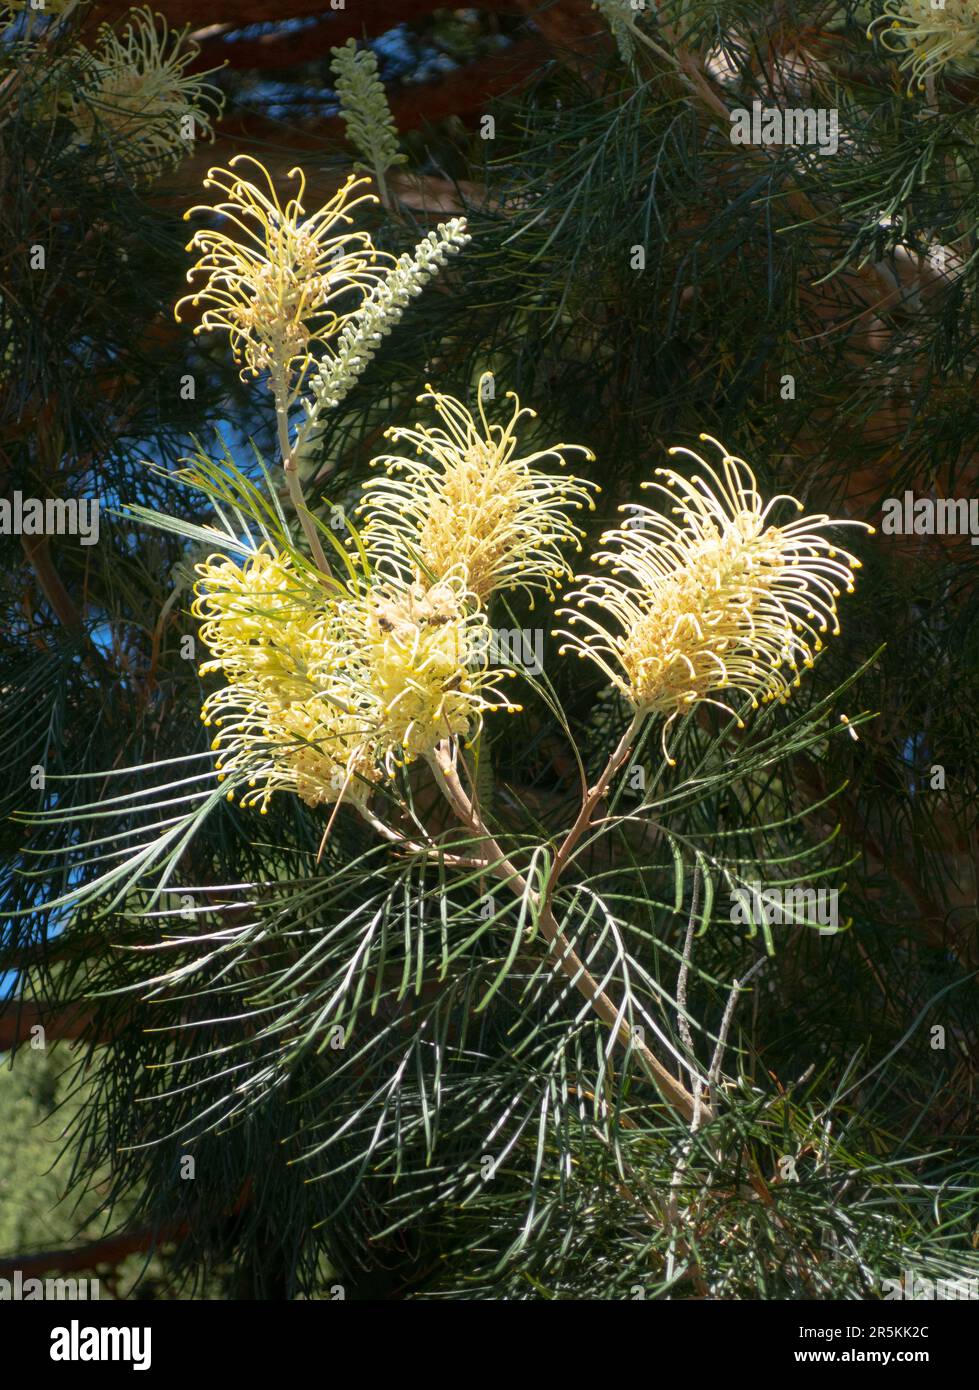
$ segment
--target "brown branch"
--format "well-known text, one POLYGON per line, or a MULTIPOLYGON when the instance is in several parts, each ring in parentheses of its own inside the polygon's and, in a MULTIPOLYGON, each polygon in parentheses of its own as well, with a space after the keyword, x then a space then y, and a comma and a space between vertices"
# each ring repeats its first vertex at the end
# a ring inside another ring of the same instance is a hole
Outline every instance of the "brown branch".
POLYGON ((71 596, 60 577, 54 564, 51 554, 49 537, 42 535, 22 535, 22 544, 24 552, 34 572, 41 590, 63 627, 68 631, 81 635, 85 630, 82 618, 71 596))
POLYGON ((30 1041, 31 1029, 37 1026, 44 1027, 46 1043, 84 1039, 91 1042, 108 1043, 122 1031, 121 1023, 113 1029, 92 1030, 98 1016, 91 1007, 78 1003, 61 1004, 48 1001, 39 1002, 14 999, 0 1003, 0 1053, 30 1041))
MULTIPOLYGON (((104 1237, 73 1248, 54 1249, 0 1259, 0 1278, 11 1279, 18 1271, 23 1279, 42 1277, 50 1272, 89 1271, 105 1266, 116 1266, 131 1254, 155 1252, 163 1245, 177 1243, 186 1239, 192 1230, 189 1219, 156 1227, 145 1227, 104 1237)), ((225 1212, 228 1217, 238 1216, 252 1201, 254 1184, 251 1176, 243 1182, 237 1199, 225 1212)))
MULTIPOLYGON (((338 31, 346 36, 380 32, 441 7, 432 0, 347 0, 344 10, 333 9, 329 0, 208 0, 206 5, 200 0, 154 0, 153 11, 163 14, 171 26, 189 25, 194 30, 202 30, 206 17, 207 33, 220 25, 236 29, 259 23, 282 23, 288 20, 320 16, 336 23, 338 31)), ((125 18, 131 8, 130 0, 97 0, 88 9, 88 24, 107 22, 112 23, 125 18)), ((479 8, 493 8, 492 3, 479 8)))
POLYGON ((90 1271, 102 1266, 115 1266, 132 1254, 153 1252, 161 1245, 184 1240, 189 1233, 189 1222, 180 1223, 155 1229, 149 1227, 102 1238, 74 1248, 48 1250, 0 1259, 0 1278, 10 1279, 19 1271, 23 1279, 43 1277, 53 1271, 64 1272, 90 1271))

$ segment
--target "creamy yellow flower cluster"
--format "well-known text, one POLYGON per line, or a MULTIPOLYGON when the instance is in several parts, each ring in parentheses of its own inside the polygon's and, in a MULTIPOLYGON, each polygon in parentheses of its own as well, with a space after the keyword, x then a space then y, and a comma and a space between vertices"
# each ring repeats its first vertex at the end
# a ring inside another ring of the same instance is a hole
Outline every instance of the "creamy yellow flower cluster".
POLYGON ((594 663, 637 713, 662 715, 664 756, 668 730, 675 719, 700 701, 737 714, 716 692, 736 690, 755 707, 774 700, 785 702, 800 683, 800 668, 811 667, 827 633, 839 634, 836 601, 842 590, 853 592, 853 572, 861 563, 853 554, 835 548, 823 533, 827 527, 865 524, 833 521, 823 513, 775 526, 770 517, 779 503, 804 510, 793 497, 777 497, 765 504, 749 466, 708 435, 701 436, 721 453, 717 468, 688 449, 669 450, 692 458, 700 470, 689 480, 672 469, 655 470, 665 482, 643 484, 659 493, 679 522, 648 508, 630 504, 627 523, 604 534, 602 549, 592 558, 609 573, 580 576, 581 587, 571 595, 567 649, 594 663))
POLYGON ((189 246, 202 253, 189 278, 204 277, 200 287, 177 303, 177 318, 183 306, 206 306, 195 333, 221 328, 228 332, 232 354, 243 368, 242 379, 277 371, 300 382, 312 362, 312 348, 334 340, 371 289, 383 282, 394 258, 375 249, 369 232, 352 227, 354 209, 375 198, 366 190, 369 180, 350 177, 325 205, 307 217, 303 205, 305 176, 299 168, 288 172, 300 182, 294 196, 283 203, 265 166, 250 156, 237 155, 228 169, 212 168, 203 184, 226 195, 214 205, 189 208, 184 219, 200 211, 218 213, 231 231, 203 229, 196 232, 189 246), (253 165, 261 177, 261 185, 235 172, 240 164, 253 165), (341 316, 335 306, 345 299, 347 312, 341 316))
MULTIPOLYGON (((489 603, 501 590, 554 593, 572 575, 566 551, 582 547, 574 513, 594 508, 595 483, 538 464, 563 465, 575 451, 592 461, 588 448, 560 443, 524 451, 520 435, 534 414, 507 391, 504 421, 492 421, 486 403, 496 385, 488 372, 478 382, 476 415, 461 401, 429 386, 418 401, 432 405, 438 424, 391 428, 387 437, 413 446, 414 457, 383 453, 362 494, 363 531, 350 551, 343 580, 328 574, 317 535, 306 534, 321 573, 264 544, 241 564, 220 556, 200 565, 194 610, 213 658, 201 670, 223 672, 228 684, 208 697, 201 717, 215 727, 220 774, 247 786, 241 801, 266 809, 273 790, 288 787, 313 806, 349 799, 363 808, 376 781, 415 759, 432 756, 444 740, 473 738, 489 710, 516 710, 498 687, 511 670, 490 667, 489 603)), ((569 601, 568 647, 593 663, 639 718, 653 714, 663 719, 663 740, 675 718, 703 700, 736 714, 719 694, 730 689, 751 704, 786 699, 838 623, 836 602, 860 561, 829 543, 825 514, 776 525, 771 517, 779 502, 803 510, 791 497, 764 502, 748 465, 711 440, 721 454, 717 468, 684 449, 699 469, 689 480, 673 470, 658 470, 664 482, 650 484, 680 520, 640 506, 623 526, 607 532, 595 560, 609 573, 579 575, 569 601)), ((283 206, 267 173, 265 190, 231 171, 213 170, 208 180, 228 196, 217 208, 237 232, 201 232, 195 237, 206 282, 191 299, 209 304, 201 327, 222 327, 245 370, 303 376, 312 368, 311 343, 322 342, 327 358, 311 377, 314 400, 331 401, 355 378, 403 307, 464 236, 463 223, 428 238, 412 256, 387 264, 350 218, 352 180, 320 211, 305 218, 301 192, 283 206), (355 290, 342 313, 333 300, 355 290)))
POLYGON ((352 386, 411 301, 448 260, 470 240, 462 218, 453 218, 426 236, 413 251, 397 258, 376 248, 369 232, 354 226, 354 210, 377 199, 367 179, 350 176, 322 207, 307 215, 303 200, 307 181, 301 168, 290 169, 287 178, 299 180, 294 195, 283 201, 267 168, 251 156, 240 154, 230 159, 228 168, 210 168, 203 184, 225 195, 217 203, 189 208, 185 220, 200 212, 216 214, 225 226, 197 230, 186 248, 202 253, 186 278, 195 288, 175 305, 175 316, 204 306, 194 334, 224 329, 243 380, 268 375, 281 417, 283 444, 288 433, 288 412, 307 388, 305 433, 320 409, 335 406, 352 386), (254 168, 257 180, 246 176, 240 166, 254 168))
POLYGON ((194 614, 202 619, 201 636, 215 656, 201 667, 202 675, 220 669, 230 682, 206 699, 201 718, 219 729, 211 746, 219 752, 218 775, 248 782, 240 803, 266 809, 272 792, 281 787, 297 792, 309 805, 332 804, 344 797, 361 803, 379 774, 378 754, 419 747, 425 722, 433 719, 453 733, 468 729, 468 704, 477 695, 473 685, 445 692, 446 652, 457 632, 397 612, 395 596, 306 578, 288 558, 265 545, 240 565, 226 557, 213 557, 200 565, 194 614))
POLYGON ((391 428, 386 436, 415 446, 416 459, 386 453, 372 462, 385 468, 385 476, 368 480, 359 512, 366 513, 365 540, 370 553, 419 581, 446 574, 460 564, 476 601, 485 606, 493 592, 501 588, 552 591, 555 582, 570 573, 560 547, 569 544, 580 551, 582 532, 569 520, 568 511, 595 508, 591 495, 598 485, 582 479, 541 471, 531 466, 546 458, 564 464, 566 454, 577 451, 590 461, 595 456, 585 447, 560 443, 519 457, 519 422, 537 416, 510 391, 505 396, 515 404, 505 425, 490 425, 483 402, 493 384, 492 373, 483 373, 477 390, 479 421, 458 401, 429 387, 419 400, 433 402, 441 427, 391 428))
MULTIPOLYGON (((561 507, 585 505, 590 496, 581 481, 538 473, 510 452, 509 472, 500 473, 500 452, 513 442, 512 428, 485 426, 482 435, 460 401, 437 394, 437 407, 459 435, 417 427, 407 434, 441 457, 440 467, 384 456, 401 489, 388 495, 389 478, 366 488, 365 554, 376 566, 344 584, 303 578, 289 561, 264 547, 241 566, 222 558, 202 564, 195 613, 205 621, 200 633, 215 656, 202 670, 222 669, 232 683, 207 699, 203 717, 222 726, 213 746, 224 749, 222 772, 248 773, 252 788, 242 800, 266 805, 275 787, 291 787, 311 805, 365 797, 380 775, 432 751, 443 738, 471 738, 488 710, 515 710, 495 682, 513 672, 487 668, 486 601, 498 590, 533 585, 547 589, 569 571, 558 546, 579 534, 561 507), (517 495, 502 534, 500 495, 517 495), (395 497, 405 500, 401 515, 392 510, 395 497)), ((593 662, 636 713, 663 718, 663 747, 674 719, 704 701, 738 716, 721 692, 736 692, 752 706, 787 699, 830 635, 838 634, 837 598, 852 589, 858 557, 834 546, 823 532, 840 524, 821 514, 775 525, 770 518, 779 502, 803 510, 792 497, 763 501, 749 466, 705 435, 722 455, 716 468, 688 450, 699 470, 690 480, 669 468, 656 471, 665 481, 651 484, 679 519, 634 505, 624 526, 607 531, 595 560, 610 572, 577 576, 580 587, 568 594, 566 648, 593 662)))
POLYGON ((498 688, 511 669, 489 667, 492 645, 486 607, 494 592, 521 587, 552 590, 556 580, 571 573, 559 547, 569 542, 580 547, 580 533, 565 511, 590 505, 593 486, 575 478, 547 475, 531 465, 542 457, 564 458, 565 444, 518 458, 515 425, 524 414, 516 398, 507 425, 491 425, 481 404, 478 424, 460 400, 428 392, 445 427, 403 431, 430 462, 420 463, 389 455, 374 461, 389 471, 365 490, 367 517, 360 563, 344 581, 302 574, 288 558, 265 545, 242 564, 217 556, 200 565, 194 613, 202 620, 201 636, 214 655, 201 672, 222 671, 230 683, 207 698, 202 717, 219 728, 213 746, 221 753, 219 773, 249 783, 241 802, 266 808, 275 788, 290 787, 312 806, 345 798, 363 803, 378 778, 432 751, 441 740, 475 735, 487 710, 518 710, 498 688))
POLYGON ((379 777, 430 751, 442 738, 471 737, 487 709, 514 709, 494 683, 512 671, 487 669, 484 614, 472 604, 460 569, 428 587, 391 578, 361 576, 342 584, 317 585, 314 593, 290 560, 264 547, 240 565, 225 557, 213 557, 200 566, 194 613, 203 620, 201 635, 214 654, 201 673, 221 670, 231 682, 206 699, 201 718, 219 728, 212 746, 221 753, 217 771, 249 783, 240 801, 265 808, 274 789, 292 788, 311 806, 334 803, 344 797, 362 803, 379 777))

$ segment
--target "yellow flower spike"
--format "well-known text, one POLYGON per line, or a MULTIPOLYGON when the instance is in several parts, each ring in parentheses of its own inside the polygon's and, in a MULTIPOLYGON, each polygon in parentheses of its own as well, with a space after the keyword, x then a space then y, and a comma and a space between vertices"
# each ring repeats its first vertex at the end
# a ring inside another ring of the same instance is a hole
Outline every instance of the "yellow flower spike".
POLYGON ((879 37, 882 48, 902 58, 900 69, 909 73, 908 94, 926 87, 927 83, 948 68, 969 72, 975 72, 979 55, 979 0, 945 0, 938 6, 931 0, 885 0, 884 12, 868 26, 868 37, 879 37))
POLYGON ((428 386, 419 401, 431 400, 442 426, 390 429, 387 437, 413 445, 418 462, 392 453, 373 459, 374 466, 384 466, 386 476, 369 479, 359 511, 367 514, 363 540, 374 561, 392 565, 408 580, 428 576, 440 581, 461 566, 469 588, 479 605, 485 605, 494 591, 506 589, 541 590, 551 595, 555 579, 571 573, 559 550, 564 543, 580 546, 581 531, 567 517, 568 509, 594 508, 591 493, 598 485, 578 478, 542 472, 532 465, 550 457, 563 465, 566 454, 576 450, 589 459, 594 457, 585 446, 559 444, 520 456, 517 430, 522 419, 536 416, 512 391, 505 394, 514 404, 508 421, 491 425, 484 404, 484 384, 491 374, 481 376, 478 391, 478 421, 463 403, 428 386))
MULTIPOLYGON (((195 566, 198 576, 191 612, 202 622, 200 636, 216 658, 201 670, 221 670, 232 679, 255 677, 274 682, 281 696, 288 698, 293 692, 301 698, 309 689, 308 673, 322 656, 323 625, 310 616, 317 603, 322 608, 322 590, 314 594, 287 559, 265 543, 240 565, 226 556, 213 556, 195 566)), ((224 719, 205 706, 205 715, 220 727, 224 719)))
POLYGON ((490 633, 485 615, 477 610, 460 568, 436 585, 409 584, 397 575, 350 580, 347 588, 325 596, 320 585, 308 590, 287 559, 266 544, 239 564, 222 556, 200 563, 193 611, 202 621, 201 634, 229 682, 206 698, 205 711, 210 718, 219 711, 227 726, 221 737, 221 777, 233 774, 250 786, 240 803, 247 808, 265 804, 276 789, 292 790, 311 806, 364 801, 377 779, 429 753, 445 737, 473 737, 486 711, 518 709, 501 695, 495 682, 513 672, 489 667, 490 633))
POLYGON ((196 288, 174 307, 179 322, 183 305, 207 304, 195 333, 218 329, 226 331, 243 379, 278 372, 298 390, 312 362, 313 344, 327 344, 341 332, 373 288, 384 280, 394 258, 375 248, 368 232, 352 228, 354 208, 377 197, 367 192, 356 193, 370 181, 352 175, 329 201, 308 217, 302 204, 306 176, 296 167, 286 176, 300 181, 294 196, 282 204, 268 169, 250 155, 234 155, 227 169, 211 168, 203 186, 219 189, 226 200, 190 209, 185 217, 200 211, 219 214, 234 231, 199 229, 187 247, 202 253, 186 279, 196 288), (265 187, 232 171, 243 162, 255 167, 265 187))
POLYGON ((224 556, 213 556, 197 566, 198 578, 192 611, 202 622, 200 635, 217 657, 210 667, 222 670, 229 683, 206 698, 206 723, 219 708, 223 713, 214 721, 229 726, 216 740, 222 747, 220 780, 230 771, 242 775, 257 792, 242 804, 255 805, 280 787, 298 793, 309 805, 332 804, 343 794, 354 800, 366 794, 365 785, 373 775, 366 717, 353 708, 347 684, 339 682, 338 672, 350 665, 352 653, 320 584, 311 590, 286 558, 266 543, 239 564, 224 556))
POLYGON ((818 631, 839 631, 836 609, 840 581, 851 587, 855 557, 831 544, 821 533, 827 526, 864 524, 832 521, 825 515, 807 517, 778 526, 768 520, 777 503, 788 502, 800 513, 802 506, 795 498, 777 496, 764 504, 751 469, 709 436, 702 436, 721 452, 718 468, 688 449, 670 449, 670 455, 687 454, 700 468, 689 481, 672 469, 656 469, 663 482, 643 484, 662 494, 679 523, 644 507, 629 507, 629 521, 605 534, 596 563, 612 566, 612 575, 579 575, 580 589, 566 596, 576 607, 557 610, 568 615, 567 646, 594 663, 637 711, 664 717, 663 748, 670 725, 684 709, 701 700, 735 714, 729 705, 710 695, 728 687, 741 691, 752 701, 785 700, 801 680, 783 675, 782 666, 797 674, 800 660, 809 668, 823 644, 818 631))

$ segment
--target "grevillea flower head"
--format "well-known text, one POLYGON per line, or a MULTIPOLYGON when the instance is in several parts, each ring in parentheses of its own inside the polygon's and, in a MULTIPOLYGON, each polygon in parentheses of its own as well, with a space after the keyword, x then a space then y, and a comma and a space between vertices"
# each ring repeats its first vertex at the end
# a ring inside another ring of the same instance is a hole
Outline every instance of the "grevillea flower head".
POLYGON ((68 98, 67 114, 81 143, 95 143, 103 132, 111 139, 113 159, 133 178, 154 178, 187 155, 198 135, 213 139, 212 117, 221 111, 223 100, 220 90, 203 80, 203 74, 188 74, 186 70, 200 52, 199 45, 187 39, 187 28, 172 33, 163 17, 146 8, 132 11, 127 26, 119 36, 107 24, 100 27, 99 46, 84 62, 82 87, 68 98))
POLYGON ((201 622, 200 636, 214 656, 200 667, 203 675, 219 669, 233 680, 256 681, 275 693, 282 703, 309 693, 311 676, 319 672, 324 654, 333 648, 323 634, 332 616, 320 584, 314 593, 286 556, 266 543, 239 564, 224 555, 212 556, 196 566, 198 578, 192 612, 201 622))
POLYGON ((564 455, 576 450, 590 460, 593 456, 585 446, 560 444, 519 456, 518 424, 537 413, 523 406, 513 391, 505 394, 514 404, 508 421, 490 425, 484 405, 484 389, 493 378, 487 372, 479 381, 478 423, 461 401, 427 387, 419 401, 432 400, 443 427, 389 428, 388 437, 414 445, 417 459, 388 454, 372 460, 386 469, 385 476, 367 480, 361 510, 368 515, 363 537, 369 552, 414 573, 415 578, 441 579, 461 567, 469 590, 483 606, 496 589, 552 590, 555 580, 571 573, 560 547, 567 543, 580 550, 581 531, 568 518, 567 511, 594 507, 591 494, 598 486, 579 478, 544 472, 532 466, 543 458, 565 463, 564 455))
POLYGON ((238 799, 243 807, 258 806, 264 815, 275 790, 293 791, 309 806, 331 805, 343 800, 359 805, 365 802, 378 775, 370 732, 363 713, 344 707, 334 696, 309 694, 305 699, 283 703, 260 684, 236 683, 212 694, 204 705, 203 718, 221 726, 211 745, 219 754, 216 768, 219 781, 230 777, 245 788, 238 799))
POLYGON ((869 25, 868 36, 878 36, 883 47, 901 57, 900 69, 909 71, 909 92, 916 85, 920 88, 947 67, 973 71, 979 58, 979 0, 946 0, 938 7, 930 0, 885 0, 884 12, 869 25))
POLYGON ((484 613, 476 612, 461 568, 433 584, 409 583, 399 576, 381 578, 340 605, 341 620, 356 656, 346 668, 353 693, 371 705, 377 752, 389 774, 397 767, 431 752, 440 741, 454 736, 473 737, 482 725, 483 714, 491 710, 517 711, 498 689, 495 681, 514 674, 506 668, 489 669, 489 631, 484 613))
POLYGON ((736 714, 715 692, 740 691, 754 707, 773 700, 785 701, 800 682, 800 669, 811 667, 827 633, 839 634, 836 602, 842 588, 851 593, 859 559, 834 547, 822 533, 830 526, 864 524, 832 521, 824 514, 776 525, 769 519, 777 503, 786 501, 801 513, 802 505, 790 496, 763 502, 750 467, 709 436, 701 435, 722 453, 718 469, 687 449, 670 449, 670 455, 689 454, 700 470, 689 481, 671 469, 656 470, 663 482, 644 484, 668 498, 680 523, 644 507, 635 507, 625 526, 608 531, 594 560, 611 568, 609 574, 580 576, 581 588, 568 596, 577 606, 563 611, 585 631, 564 631, 568 649, 595 663, 637 713, 664 716, 663 749, 669 727, 677 716, 702 700, 736 714))
POLYGON ((213 656, 200 667, 203 675, 219 670, 229 682, 206 697, 201 718, 217 730, 211 747, 219 753, 218 774, 247 785, 240 802, 265 809, 275 789, 292 789, 313 807, 346 799, 362 804, 379 776, 430 752, 444 738, 475 735, 489 709, 515 710, 495 685, 512 671, 489 667, 490 635, 484 614, 476 611, 460 569, 433 586, 405 582, 398 574, 357 575, 325 587, 304 578, 287 557, 267 544, 240 563, 219 555, 199 564, 194 613, 202 622, 200 634, 213 656))
POLYGON ((203 276, 193 293, 180 300, 174 311, 179 322, 182 305, 206 306, 195 333, 216 329, 226 330, 243 379, 270 371, 291 384, 295 375, 297 391, 312 361, 312 348, 337 336, 374 286, 383 280, 392 258, 374 248, 369 232, 353 228, 353 209, 377 198, 362 189, 369 181, 351 176, 327 203, 307 217, 302 202, 306 179, 300 168, 290 170, 288 177, 300 180, 295 195, 282 204, 268 170, 249 155, 236 155, 227 169, 211 168, 203 186, 217 188, 227 196, 212 207, 192 207, 184 218, 200 211, 216 212, 236 228, 237 237, 222 230, 199 229, 187 247, 202 253, 187 277, 190 283, 203 276), (244 161, 256 167, 264 187, 233 172, 244 161))
POLYGON ((264 813, 275 789, 291 789, 311 806, 333 803, 345 796, 355 801, 364 799, 375 776, 369 700, 359 699, 348 677, 353 654, 339 618, 337 584, 332 591, 310 586, 285 555, 266 544, 239 564, 225 556, 211 557, 197 566, 199 578, 192 612, 203 622, 199 634, 214 656, 200 667, 202 675, 220 670, 230 682, 206 697, 201 718, 218 729, 211 747, 219 753, 218 776, 246 783, 241 805, 259 805, 264 813))

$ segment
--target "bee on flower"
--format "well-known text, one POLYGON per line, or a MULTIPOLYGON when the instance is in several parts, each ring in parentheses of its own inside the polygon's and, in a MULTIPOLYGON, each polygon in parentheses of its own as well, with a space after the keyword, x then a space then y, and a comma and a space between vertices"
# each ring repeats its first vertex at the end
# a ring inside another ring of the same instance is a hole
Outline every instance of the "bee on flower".
POLYGON ((718 470, 689 449, 670 449, 670 455, 688 454, 701 470, 689 481, 672 469, 657 469, 664 482, 644 484, 668 499, 680 523, 644 507, 635 507, 626 525, 607 531, 595 559, 609 574, 578 576, 582 587, 567 597, 576 607, 560 610, 584 631, 564 631, 567 649, 594 663, 637 713, 663 716, 663 747, 674 719, 700 701, 716 705, 744 722, 716 692, 740 691, 754 708, 774 700, 785 702, 823 646, 824 636, 839 633, 836 601, 842 589, 851 592, 858 558, 837 548, 821 533, 830 526, 864 524, 832 521, 824 514, 775 525, 770 518, 777 504, 785 501, 801 513, 803 505, 787 496, 764 503, 750 468, 708 435, 701 436, 722 454, 718 470))
POLYGON ((947 67, 974 71, 979 53, 979 0, 946 0, 939 6, 931 0, 885 0, 884 11, 868 26, 868 37, 878 36, 883 47, 901 58, 900 69, 909 71, 909 93, 914 87, 923 88, 947 67))
POLYGON ((476 611, 462 571, 459 567, 435 584, 407 583, 400 576, 376 578, 372 585, 340 605, 341 619, 356 654, 346 671, 354 688, 372 704, 377 752, 388 773, 432 751, 440 741, 454 737, 472 738, 482 726, 483 715, 490 710, 518 711, 498 689, 497 680, 515 674, 507 668, 488 669, 489 631, 485 614, 476 611))
POLYGON ((197 231, 186 249, 200 251, 200 258, 186 276, 195 289, 176 304, 175 315, 179 322, 183 306, 206 306, 194 333, 218 329, 226 331, 243 380, 270 372, 276 392, 294 399, 311 364, 315 344, 327 345, 356 313, 372 289, 383 282, 394 259, 374 247, 369 232, 353 228, 353 211, 361 204, 378 201, 373 193, 359 192, 369 181, 351 176, 326 204, 307 216, 303 204, 306 177, 300 168, 290 170, 288 177, 299 179, 295 195, 283 204, 265 167, 249 155, 236 155, 227 169, 211 168, 203 186, 217 188, 226 198, 212 205, 190 208, 184 218, 203 211, 219 214, 235 231, 204 229, 197 231), (255 182, 234 171, 243 163, 255 166, 260 181, 255 182))
POLYGON ((478 393, 479 422, 459 400, 428 387, 418 401, 431 400, 443 427, 391 428, 387 437, 414 445, 416 459, 388 453, 373 460, 386 474, 367 481, 360 511, 367 515, 363 541, 373 556, 393 563, 415 579, 440 580, 460 567, 477 602, 484 606, 496 589, 551 590, 555 581, 572 573, 560 547, 568 544, 580 551, 582 531, 568 519, 568 510, 594 509, 591 493, 598 485, 575 477, 544 472, 532 466, 546 458, 564 464, 566 455, 576 450, 589 460, 594 457, 586 447, 561 443, 520 455, 519 424, 537 414, 507 392, 514 405, 507 422, 489 424, 483 394, 492 374, 481 376, 478 393))
POLYGON ((187 39, 187 28, 172 33, 165 19, 147 8, 134 10, 120 37, 106 24, 99 30, 100 46, 84 59, 82 88, 67 98, 67 116, 74 126, 78 143, 95 145, 105 135, 110 140, 113 159, 130 177, 153 179, 185 157, 198 135, 213 139, 213 117, 219 114, 224 100, 218 88, 186 70, 200 52, 199 45, 187 39))

